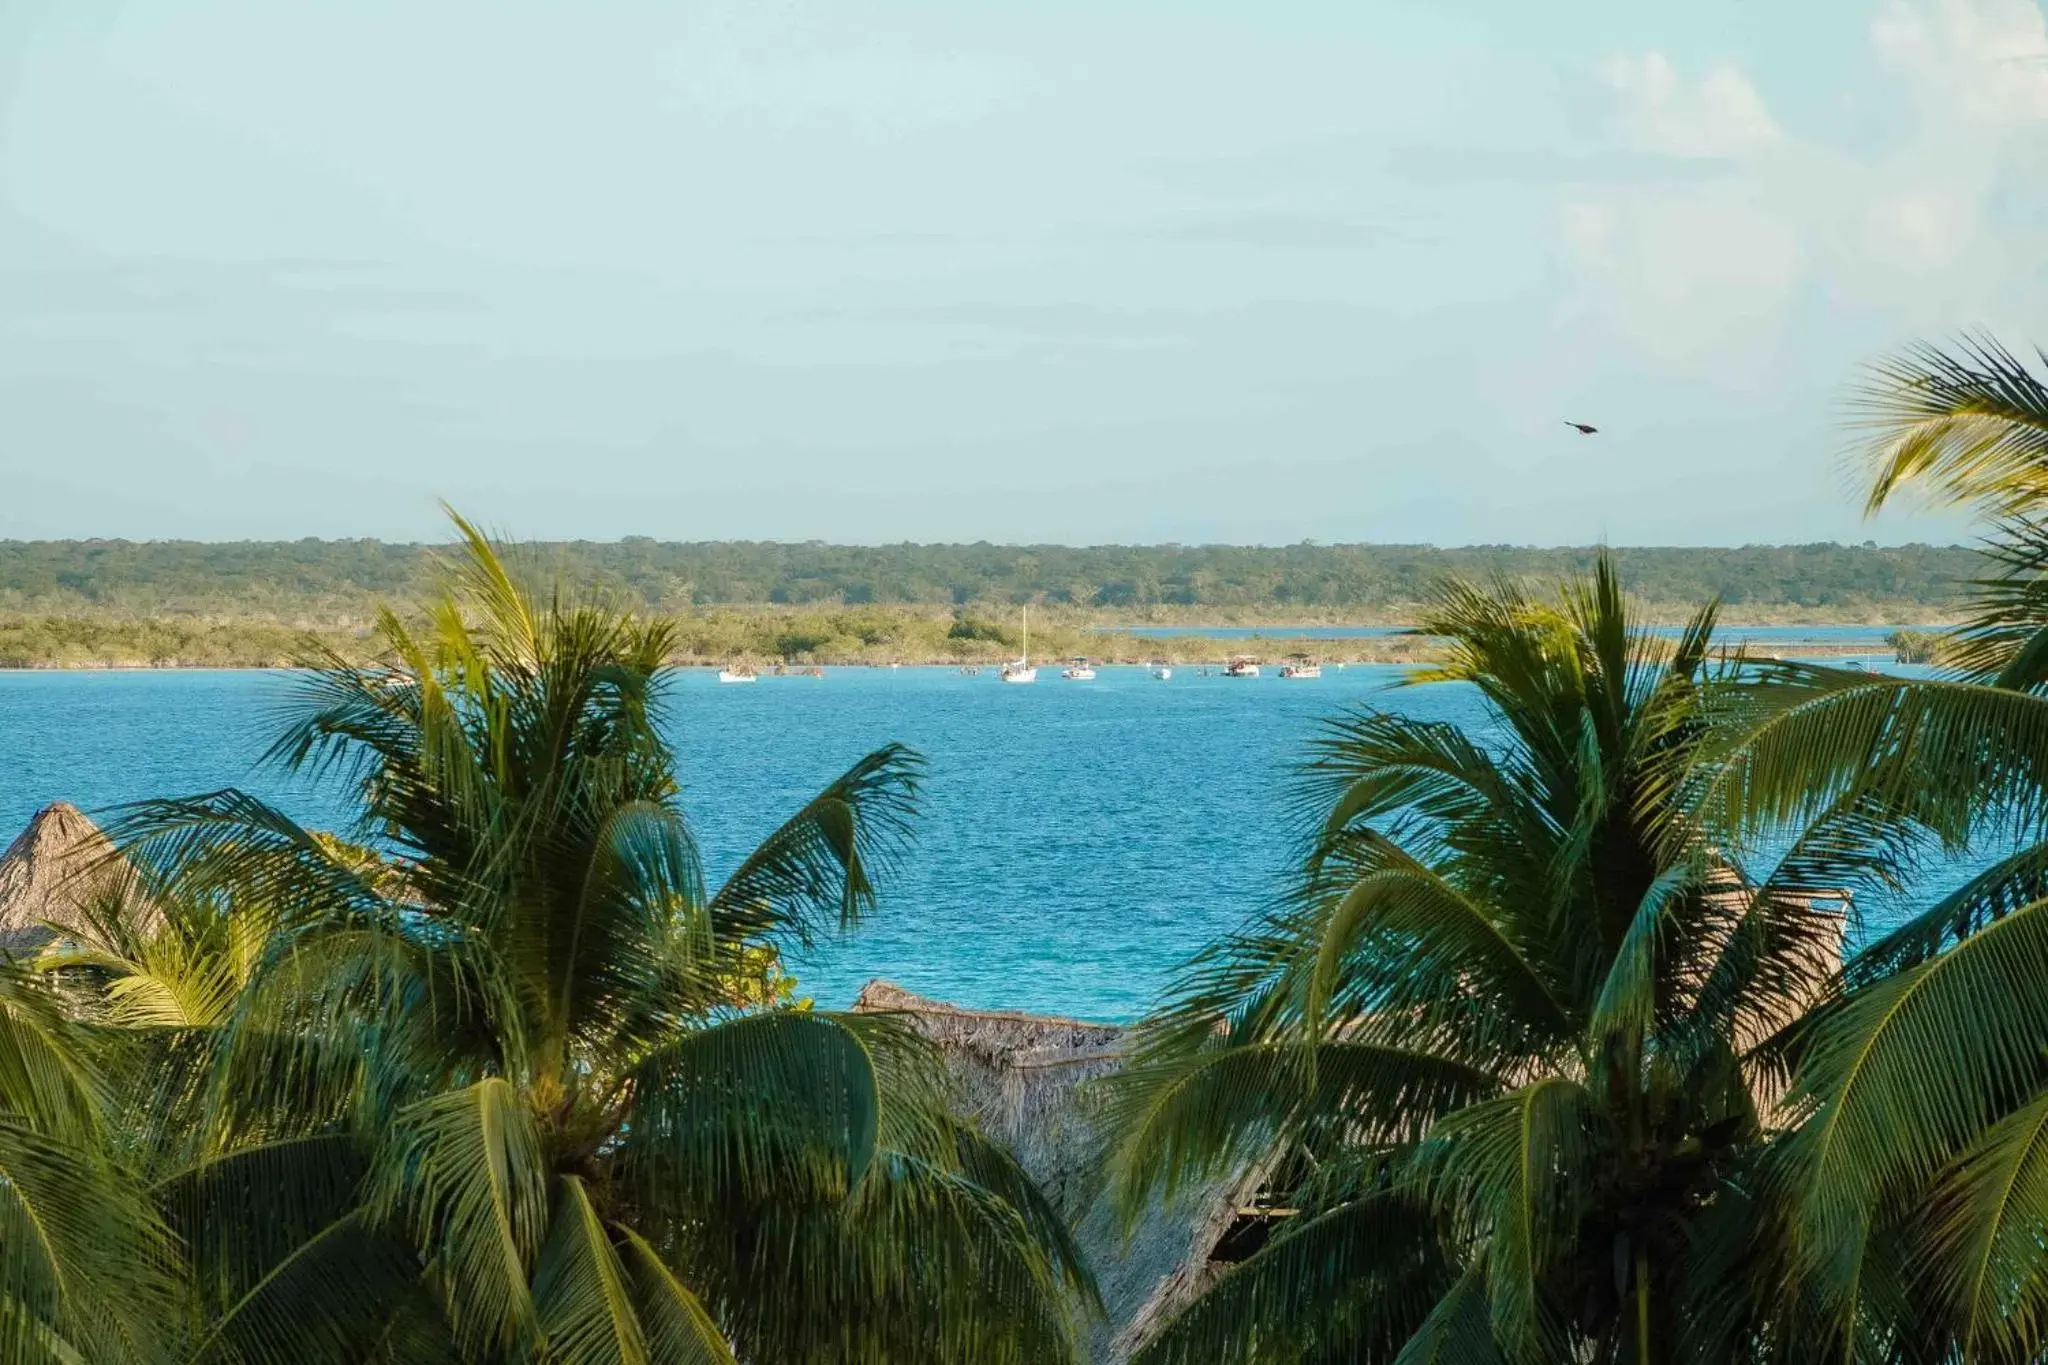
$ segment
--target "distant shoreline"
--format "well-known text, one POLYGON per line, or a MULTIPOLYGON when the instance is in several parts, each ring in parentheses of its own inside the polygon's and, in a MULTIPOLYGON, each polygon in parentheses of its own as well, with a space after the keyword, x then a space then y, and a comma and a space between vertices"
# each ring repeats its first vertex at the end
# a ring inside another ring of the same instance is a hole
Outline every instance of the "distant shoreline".
MULTIPOLYGON (((1134 633, 1134 629, 1043 627, 1034 623, 1031 656, 1045 666, 1080 655, 1113 667, 1162 662, 1188 666, 1219 665, 1241 655, 1272 663, 1305 655, 1332 664, 1428 664, 1442 656, 1426 636, 1184 635, 1134 633)), ((235 626, 222 626, 223 639, 184 639, 185 650, 168 640, 145 653, 117 627, 107 632, 115 638, 66 642, 68 647, 44 651, 0 647, 0 673, 111 672, 303 671, 321 644, 354 661, 368 661, 370 642, 355 636, 343 641, 277 628, 266 629, 260 642, 237 639, 235 626), (294 635, 306 646, 294 650, 277 637, 294 635)), ((736 642, 730 650, 690 650, 670 658, 671 667, 704 670, 742 661, 765 673, 776 667, 881 668, 987 668, 1016 656, 1016 644, 1006 640, 949 640, 945 651, 918 648, 910 642, 845 643, 855 648, 816 648, 778 652, 762 647, 767 641, 736 642)), ((1761 642, 1727 641, 1756 658, 1840 658, 1891 655, 1889 645, 1790 635, 1761 642)), ((1818 630, 1865 629, 1864 622, 1802 623, 1818 630)), ((1739 622, 1725 628, 1730 635, 1756 626, 1739 622)), ((1315 630, 1316 624, 1270 627, 1276 629, 1315 630)), ((1801 626, 1770 622, 1769 629, 1796 630, 1801 626)), ((6 623, 0 620, 0 646, 5 644, 6 623)))

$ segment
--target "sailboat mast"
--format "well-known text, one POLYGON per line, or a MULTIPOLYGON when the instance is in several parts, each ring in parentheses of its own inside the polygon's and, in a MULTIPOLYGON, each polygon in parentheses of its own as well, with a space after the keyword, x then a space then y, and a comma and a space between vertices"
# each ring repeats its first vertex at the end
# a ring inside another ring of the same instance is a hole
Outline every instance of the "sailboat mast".
POLYGON ((1029 644, 1029 629, 1028 604, 1023 607, 1023 662, 1028 666, 1029 644))

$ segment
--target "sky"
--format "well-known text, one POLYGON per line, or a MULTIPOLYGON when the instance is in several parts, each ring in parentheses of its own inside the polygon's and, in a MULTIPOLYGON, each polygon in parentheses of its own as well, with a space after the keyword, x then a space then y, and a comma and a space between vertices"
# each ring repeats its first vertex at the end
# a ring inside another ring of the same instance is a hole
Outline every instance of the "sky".
POLYGON ((1519 0, 441 0, 8 0, 0 6, 0 537, 439 538, 438 499, 518 536, 841 541, 1647 543, 1958 540, 1970 529, 1951 516, 1909 511, 1862 519, 1843 400, 1861 365, 1909 341, 1983 327, 2017 344, 2048 343, 2048 23, 2037 0, 1582 0, 1538 7, 1519 0))

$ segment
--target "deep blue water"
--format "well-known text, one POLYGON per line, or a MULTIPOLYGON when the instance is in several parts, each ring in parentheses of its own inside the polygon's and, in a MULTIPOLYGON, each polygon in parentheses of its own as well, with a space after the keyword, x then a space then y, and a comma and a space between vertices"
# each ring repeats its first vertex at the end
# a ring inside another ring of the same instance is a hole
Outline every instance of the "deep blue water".
MULTIPOLYGON (((1135 668, 1103 668, 1095 683, 1064 683, 1049 671, 1031 688, 940 669, 829 669, 826 679, 764 678, 754 687, 719 686, 705 670, 682 673, 673 696, 674 738, 683 760, 689 812, 716 877, 832 776, 877 745, 901 739, 930 762, 914 851, 886 884, 881 912, 866 928, 796 964, 805 988, 826 1004, 844 1004, 872 976, 959 1003, 1122 1019, 1142 1011, 1189 954, 1254 911, 1273 890, 1285 860, 1287 776, 1320 719, 1366 700, 1430 718, 1482 724, 1477 694, 1460 684, 1386 690, 1402 670, 1387 666, 1328 670, 1320 681, 1232 680, 1182 670, 1164 684, 1135 668)), ((0 672, 0 843, 48 801, 65 798, 89 810, 125 800, 245 785, 312 822, 335 819, 333 796, 253 769, 290 678, 270 672, 0 672)))

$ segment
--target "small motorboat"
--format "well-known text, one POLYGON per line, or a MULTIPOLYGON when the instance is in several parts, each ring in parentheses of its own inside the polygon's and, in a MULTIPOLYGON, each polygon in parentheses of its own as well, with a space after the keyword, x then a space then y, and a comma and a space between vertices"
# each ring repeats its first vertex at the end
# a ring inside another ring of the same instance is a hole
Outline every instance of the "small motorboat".
POLYGON ((1150 666, 1150 674, 1153 679, 1161 681, 1171 680, 1173 669, 1165 663, 1156 663, 1150 666))
POLYGON ((1260 664, 1254 656, 1233 656, 1223 670, 1223 676, 1231 678, 1258 678, 1261 674, 1260 664))
POLYGON ((1302 657, 1295 660, 1282 667, 1279 675, 1282 679, 1293 680, 1308 680, 1321 678, 1321 667, 1315 660, 1302 657))
POLYGON ((1085 656, 1076 656, 1062 672, 1062 678, 1071 681, 1093 681, 1098 676, 1085 656))
POLYGON ((717 676, 720 684, 751 684, 758 681, 758 675, 753 668, 744 664, 736 664, 720 670, 717 676))

